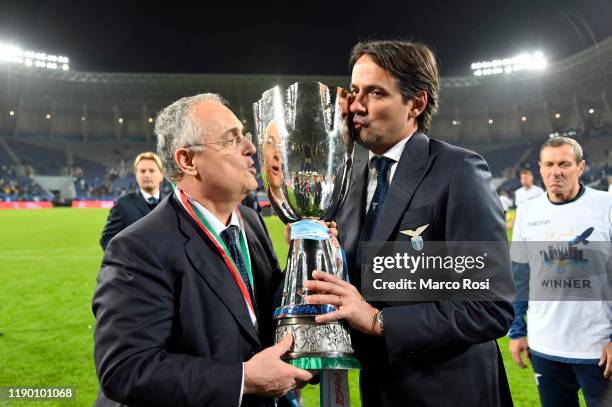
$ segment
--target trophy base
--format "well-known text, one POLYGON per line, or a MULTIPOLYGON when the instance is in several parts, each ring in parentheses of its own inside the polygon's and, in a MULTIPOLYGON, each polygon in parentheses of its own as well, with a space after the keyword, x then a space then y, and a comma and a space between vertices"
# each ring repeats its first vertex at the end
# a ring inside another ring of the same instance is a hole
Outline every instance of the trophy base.
POLYGON ((297 367, 310 370, 333 369, 349 369, 360 368, 359 362, 352 356, 353 350, 348 329, 341 322, 317 323, 313 316, 302 316, 300 317, 280 318, 275 332, 275 342, 277 343, 290 332, 293 337, 293 345, 288 355, 290 359, 286 361, 297 367))
POLYGON ((293 359, 284 360, 293 366, 301 369, 314 371, 317 370, 334 370, 361 369, 361 366, 357 359, 351 356, 347 356, 343 357, 300 357, 293 359))

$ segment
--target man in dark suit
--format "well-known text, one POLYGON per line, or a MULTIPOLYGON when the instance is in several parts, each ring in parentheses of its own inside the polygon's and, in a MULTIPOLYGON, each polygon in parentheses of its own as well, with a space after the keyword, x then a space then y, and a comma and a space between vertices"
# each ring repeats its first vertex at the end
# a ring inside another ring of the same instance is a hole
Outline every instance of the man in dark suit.
POLYGON ((273 397, 279 397, 301 382, 312 379, 310 373, 287 364, 279 358, 291 348, 291 335, 273 347, 272 300, 281 279, 281 272, 263 221, 257 212, 240 205, 247 193, 257 187, 253 158, 255 147, 242 133, 242 125, 217 94, 204 94, 178 100, 160 113, 156 123, 158 149, 166 176, 177 185, 175 192, 164 199, 152 213, 121 232, 110 242, 103 259, 93 300, 93 309, 96 319, 94 356, 101 389, 97 405, 112 405, 116 402, 137 406, 274 406, 273 397))
POLYGON ((139 189, 138 191, 130 193, 118 199, 115 204, 111 209, 102 233, 100 244, 104 250, 112 238, 122 230, 146 215, 157 205, 162 197, 161 195, 160 186, 163 180, 163 173, 160 160, 156 154, 152 152, 143 152, 137 156, 134 162, 134 172, 139 189))
POLYGON ((423 44, 399 41, 374 41, 356 44, 351 55, 352 74, 351 85, 352 94, 347 113, 357 141, 369 151, 370 160, 355 165, 348 195, 336 219, 341 243, 346 251, 351 284, 319 272, 314 273, 315 278, 305 286, 320 293, 308 297, 309 302, 339 305, 338 311, 318 317, 319 322, 344 319, 353 327, 353 345, 363 368, 360 379, 363 406, 475 406, 488 407, 512 405, 503 363, 495 340, 506 333, 513 317, 511 298, 514 291, 509 266, 509 255, 506 247, 497 260, 502 266, 505 296, 499 301, 366 302, 360 294, 361 263, 364 256, 360 247, 364 242, 409 240, 407 233, 425 242, 432 241, 506 241, 502 207, 493 187, 487 163, 477 154, 428 137, 432 115, 436 112, 439 92, 439 77, 435 58, 431 50, 423 44))

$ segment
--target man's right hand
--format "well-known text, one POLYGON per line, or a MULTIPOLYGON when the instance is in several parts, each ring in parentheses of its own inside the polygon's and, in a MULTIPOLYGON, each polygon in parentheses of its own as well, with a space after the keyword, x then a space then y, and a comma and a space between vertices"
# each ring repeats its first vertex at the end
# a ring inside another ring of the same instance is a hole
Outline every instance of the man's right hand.
POLYGON ((528 342, 526 337, 515 339, 510 339, 509 344, 509 350, 511 354, 513 360, 515 364, 521 368, 525 368, 527 367, 526 363, 522 360, 522 353, 524 352, 526 358, 529 358, 528 342))
POLYGON ((309 372, 295 367, 289 364, 284 362, 279 358, 289 351, 293 342, 293 336, 289 334, 277 344, 262 351, 256 354, 248 361, 244 365, 244 382, 243 393, 271 397, 279 397, 284 395, 290 390, 296 387, 302 382, 306 382, 312 379, 313 375, 309 372))

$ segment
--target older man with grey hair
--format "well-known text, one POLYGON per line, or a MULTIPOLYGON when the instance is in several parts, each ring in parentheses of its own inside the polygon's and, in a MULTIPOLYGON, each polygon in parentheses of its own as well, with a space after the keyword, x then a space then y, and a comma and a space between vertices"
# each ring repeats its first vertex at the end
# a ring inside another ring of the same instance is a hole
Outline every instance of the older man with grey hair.
POLYGON ((158 139, 158 151, 166 177, 176 185, 174 194, 162 201, 150 215, 121 232, 108 246, 101 267, 93 300, 93 309, 96 319, 94 356, 101 389, 97 404, 101 405, 194 406, 274 406, 273 397, 279 397, 301 382, 311 379, 311 374, 287 364, 280 359, 291 347, 291 336, 272 347, 272 299, 281 279, 281 272, 262 218, 253 210, 239 205, 247 193, 257 187, 253 157, 256 147, 243 134, 243 126, 218 94, 202 94, 178 100, 163 110, 157 118, 155 129, 158 139))

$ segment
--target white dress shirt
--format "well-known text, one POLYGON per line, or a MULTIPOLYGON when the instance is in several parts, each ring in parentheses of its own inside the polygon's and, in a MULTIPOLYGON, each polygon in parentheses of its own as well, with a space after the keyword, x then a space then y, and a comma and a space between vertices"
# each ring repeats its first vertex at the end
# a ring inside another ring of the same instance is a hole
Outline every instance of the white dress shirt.
MULTIPOLYGON (((387 173, 387 179, 388 185, 390 185, 394 176, 396 168, 407 142, 412 135, 411 135, 401 140, 383 154, 383 156, 392 159, 393 161, 387 173)), ((375 167, 373 164, 374 158, 379 156, 370 151, 369 156, 368 169, 369 167, 367 190, 366 212, 368 211, 377 185, 377 172, 375 167)))
POLYGON ((152 197, 156 198, 159 202, 160 196, 160 190, 158 189, 156 193, 157 194, 152 195, 144 191, 145 190, 140 189, 140 191, 146 202, 147 201, 148 203, 149 198, 152 197))

